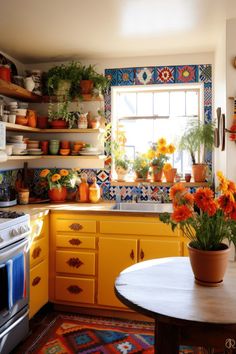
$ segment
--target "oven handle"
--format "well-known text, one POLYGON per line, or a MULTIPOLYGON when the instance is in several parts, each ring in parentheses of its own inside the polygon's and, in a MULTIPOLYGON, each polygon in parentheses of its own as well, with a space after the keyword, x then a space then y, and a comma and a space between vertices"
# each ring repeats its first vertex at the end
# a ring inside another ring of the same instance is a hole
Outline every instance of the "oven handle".
POLYGON ((29 243, 29 241, 30 240, 26 239, 16 245, 14 246, 13 244, 12 247, 11 246, 10 250, 6 251, 4 251, 4 248, 0 253, 0 255, 3 255, 3 253, 5 258, 6 256, 6 258, 14 252, 18 250, 19 249, 20 249, 29 243))
POLYGON ((0 340, 6 335, 13 329, 22 321, 23 321, 24 318, 28 316, 29 312, 29 310, 27 310, 27 312, 18 319, 4 331, 0 334, 0 340))

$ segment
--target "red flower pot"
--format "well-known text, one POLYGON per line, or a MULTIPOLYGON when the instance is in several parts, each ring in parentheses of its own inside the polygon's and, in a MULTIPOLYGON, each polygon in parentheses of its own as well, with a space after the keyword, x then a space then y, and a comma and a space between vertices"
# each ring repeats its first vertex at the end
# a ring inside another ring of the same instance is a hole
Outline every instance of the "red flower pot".
POLYGON ((51 128, 54 129, 63 129, 67 128, 67 122, 65 120, 59 119, 61 120, 54 120, 50 122, 49 123, 51 128))
POLYGON ((66 200, 67 195, 67 191, 66 187, 63 187, 59 188, 53 188, 48 191, 48 195, 50 199, 50 201, 58 203, 63 202, 66 200))

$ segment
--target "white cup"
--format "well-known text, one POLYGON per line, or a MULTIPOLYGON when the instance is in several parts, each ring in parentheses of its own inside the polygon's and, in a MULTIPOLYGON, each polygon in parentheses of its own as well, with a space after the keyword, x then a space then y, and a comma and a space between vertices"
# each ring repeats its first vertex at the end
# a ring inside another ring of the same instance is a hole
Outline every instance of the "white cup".
POLYGON ((15 124, 16 119, 16 115, 14 114, 10 114, 9 117, 9 123, 15 124))
POLYGON ((8 116, 9 118, 8 114, 4 114, 2 118, 3 123, 4 122, 8 122, 8 116))
POLYGON ((6 145, 5 150, 5 151, 8 156, 11 156, 13 151, 13 145, 6 145))

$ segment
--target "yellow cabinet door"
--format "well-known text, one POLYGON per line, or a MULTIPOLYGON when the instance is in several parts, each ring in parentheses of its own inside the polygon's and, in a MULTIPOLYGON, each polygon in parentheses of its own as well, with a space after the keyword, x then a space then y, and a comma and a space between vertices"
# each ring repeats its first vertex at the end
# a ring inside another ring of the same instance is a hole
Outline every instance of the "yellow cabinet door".
POLYGON ((147 239, 142 239, 140 240, 139 249, 139 261, 143 261, 156 258, 169 257, 181 256, 182 254, 182 246, 181 241, 156 240, 152 239, 153 240, 147 239))
POLYGON ((48 259, 45 259, 30 270, 30 302, 29 300, 30 315, 29 313, 30 318, 44 305, 48 302, 48 259))
POLYGON ((137 261, 137 240, 125 238, 126 239, 111 237, 102 237, 102 235, 99 239, 99 249, 98 272, 98 304, 100 305, 120 307, 125 307, 116 297, 114 293, 114 283, 116 278, 122 270, 136 263, 137 261))

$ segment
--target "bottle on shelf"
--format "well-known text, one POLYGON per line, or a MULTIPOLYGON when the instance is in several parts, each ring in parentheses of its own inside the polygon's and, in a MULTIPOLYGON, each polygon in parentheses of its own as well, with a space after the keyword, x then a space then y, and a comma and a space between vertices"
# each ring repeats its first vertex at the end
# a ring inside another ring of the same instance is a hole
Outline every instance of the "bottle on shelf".
POLYGON ((96 177, 93 178, 93 182, 92 184, 89 188, 89 201, 93 203, 95 203, 99 202, 101 196, 100 189, 100 188, 97 183, 96 177))
POLYGON ((89 202, 89 187, 87 181, 87 176, 84 174, 85 175, 81 176, 81 182, 79 186, 79 201, 82 202, 86 203, 89 202))

